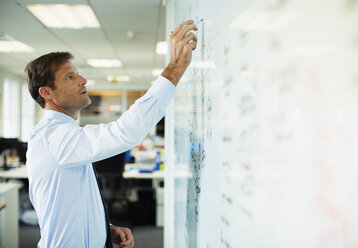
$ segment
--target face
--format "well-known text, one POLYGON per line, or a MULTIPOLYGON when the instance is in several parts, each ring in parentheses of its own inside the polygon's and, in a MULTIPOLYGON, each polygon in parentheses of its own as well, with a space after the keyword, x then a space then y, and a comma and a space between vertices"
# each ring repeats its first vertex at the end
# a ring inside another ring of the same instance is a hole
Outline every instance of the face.
POLYGON ((55 90, 53 90, 53 103, 59 107, 63 109, 68 111, 75 112, 80 110, 87 106, 91 103, 91 99, 89 97, 85 86, 87 82, 86 79, 79 75, 76 69, 71 62, 68 61, 60 66, 58 70, 55 75, 55 90))

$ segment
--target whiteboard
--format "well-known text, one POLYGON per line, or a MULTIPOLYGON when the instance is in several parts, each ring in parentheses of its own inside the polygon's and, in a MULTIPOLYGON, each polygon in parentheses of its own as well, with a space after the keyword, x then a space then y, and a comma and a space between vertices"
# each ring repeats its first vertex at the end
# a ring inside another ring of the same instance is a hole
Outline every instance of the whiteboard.
POLYGON ((178 85, 176 98, 168 111, 167 138, 165 244, 167 248, 199 247, 207 248, 270 247, 295 248, 358 247, 358 151, 358 0, 242 0, 217 1, 213 0, 178 0, 167 2, 167 17, 168 31, 186 19, 204 20, 198 24, 198 46, 193 55, 192 63, 178 85))

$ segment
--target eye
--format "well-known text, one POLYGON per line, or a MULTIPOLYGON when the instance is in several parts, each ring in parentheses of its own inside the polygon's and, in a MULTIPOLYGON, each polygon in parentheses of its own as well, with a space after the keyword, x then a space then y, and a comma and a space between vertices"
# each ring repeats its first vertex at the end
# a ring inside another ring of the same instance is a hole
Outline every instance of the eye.
POLYGON ((68 75, 66 79, 70 80, 74 78, 73 77, 72 75, 68 75))

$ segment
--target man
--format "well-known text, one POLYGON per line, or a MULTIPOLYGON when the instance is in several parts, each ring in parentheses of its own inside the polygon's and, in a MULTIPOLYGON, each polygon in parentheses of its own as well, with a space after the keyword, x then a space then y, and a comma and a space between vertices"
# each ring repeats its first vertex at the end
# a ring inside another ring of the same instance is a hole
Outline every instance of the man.
POLYGON ((175 87, 191 61, 192 50, 196 49, 197 37, 190 30, 197 30, 193 21, 189 20, 179 25, 170 36, 171 61, 160 76, 144 96, 139 99, 116 121, 107 124, 79 126, 76 122, 81 109, 89 105, 91 101, 87 93, 85 86, 87 82, 77 71, 70 61, 72 54, 60 52, 47 54, 36 59, 28 64, 25 70, 25 75, 31 95, 44 109, 44 117, 32 130, 28 144, 27 161, 27 167, 29 179, 29 192, 31 201, 36 211, 41 231, 41 238, 37 247, 93 247, 97 248, 112 247, 112 242, 124 248, 134 247, 134 242, 130 229, 109 225, 93 169, 92 163, 123 152, 139 144, 158 121, 162 118, 171 99, 175 94, 175 87))

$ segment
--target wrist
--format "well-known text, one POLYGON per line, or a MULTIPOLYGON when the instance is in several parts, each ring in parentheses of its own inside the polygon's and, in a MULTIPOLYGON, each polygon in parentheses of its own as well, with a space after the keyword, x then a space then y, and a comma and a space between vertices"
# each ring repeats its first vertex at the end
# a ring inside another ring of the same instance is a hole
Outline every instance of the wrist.
POLYGON ((170 62, 163 71, 161 75, 162 76, 166 78, 176 86, 180 79, 184 73, 186 69, 186 66, 180 63, 170 62))

